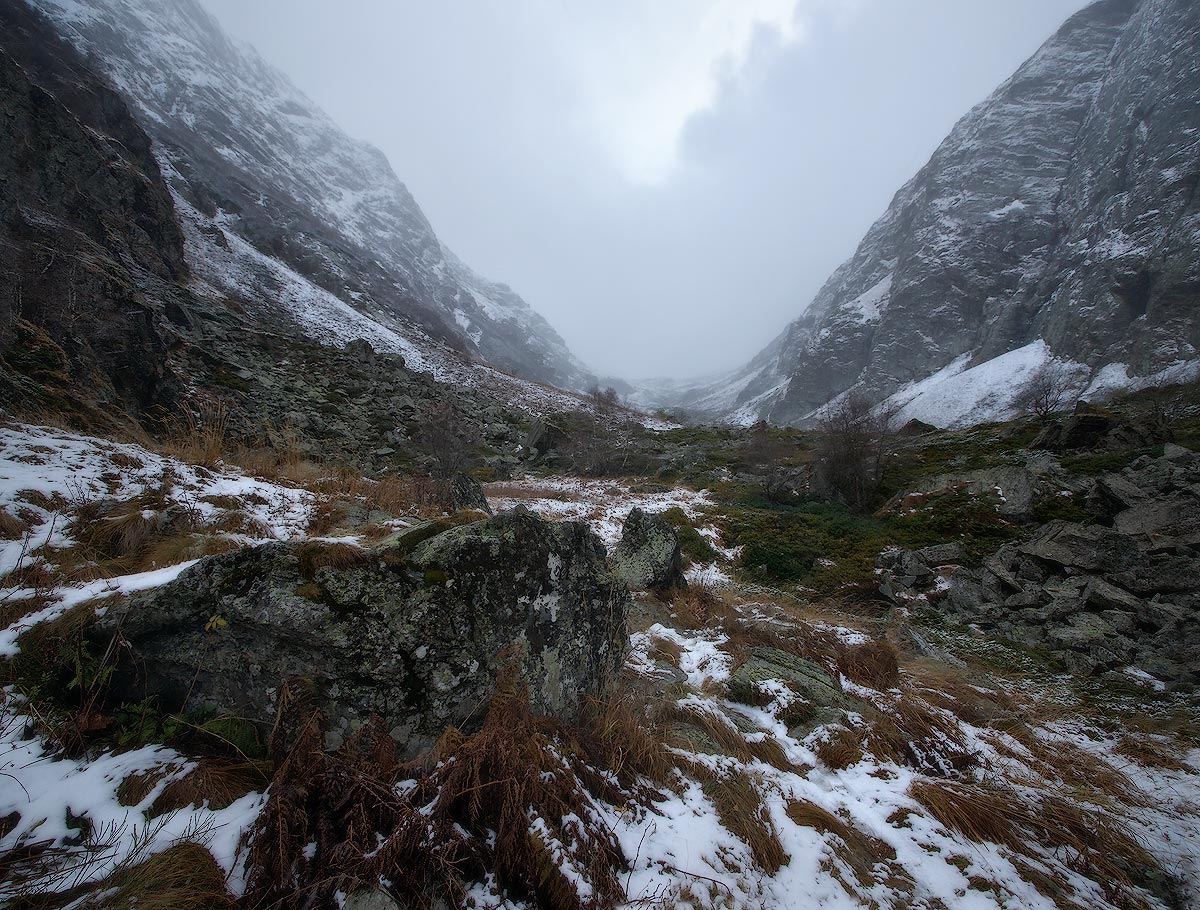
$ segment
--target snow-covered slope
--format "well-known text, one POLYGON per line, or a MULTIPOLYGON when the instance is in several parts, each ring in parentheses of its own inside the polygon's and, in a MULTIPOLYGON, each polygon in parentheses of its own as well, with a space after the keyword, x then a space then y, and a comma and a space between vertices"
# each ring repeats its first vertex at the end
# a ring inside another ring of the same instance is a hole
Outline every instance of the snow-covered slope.
MULTIPOLYGON (((174 194, 192 208, 184 222, 194 250, 208 242, 230 250, 242 262, 238 297, 273 301, 272 266, 261 268, 265 256, 338 300, 406 337, 418 349, 444 346, 524 378, 568 388, 583 388, 592 378, 549 324, 511 289, 478 276, 440 243, 424 214, 379 150, 346 136, 329 117, 251 49, 231 41, 196 0, 33 0, 120 90, 151 137, 174 194)), ((201 278, 222 289, 233 266, 214 272, 211 256, 192 263, 201 278)))
POLYGON ((1101 0, 1074 16, 992 96, 961 120, 921 172, 902 189, 847 263, 835 272, 809 307, 750 366, 723 380, 726 403, 708 392, 721 382, 677 392, 673 402, 694 406, 699 400, 727 418, 745 422, 764 416, 781 423, 801 423, 830 400, 852 388, 877 401, 950 373, 998 382, 976 414, 930 406, 920 413, 960 420, 1001 417, 1030 370, 1009 368, 1030 359, 1012 352, 1036 350, 1085 367, 1081 385, 1124 374, 1135 381, 1200 359, 1200 321, 1196 320, 1200 274, 1200 6, 1190 0, 1101 0))

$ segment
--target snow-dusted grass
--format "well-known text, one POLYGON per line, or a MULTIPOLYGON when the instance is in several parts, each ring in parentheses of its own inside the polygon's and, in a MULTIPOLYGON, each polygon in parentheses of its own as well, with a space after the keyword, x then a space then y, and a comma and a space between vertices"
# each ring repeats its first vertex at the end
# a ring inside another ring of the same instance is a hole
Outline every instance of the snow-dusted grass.
MULTIPOLYGON (((42 881, 24 884, 26 893, 97 881, 116 870, 182 842, 202 844, 213 854, 235 893, 240 887, 240 842, 262 806, 263 796, 252 792, 219 811, 202 806, 173 811, 152 819, 147 816, 151 806, 169 784, 187 775, 196 765, 172 749, 152 745, 122 752, 107 752, 78 759, 58 755, 41 736, 33 735, 19 699, 10 693, 0 694, 0 816, 16 820, 0 839, 0 857, 23 844, 59 847, 77 841, 83 829, 77 819, 85 819, 92 832, 84 849, 45 864, 42 881), (122 782, 132 776, 153 773, 158 779, 134 805, 122 805, 118 795, 122 782)), ((0 905, 13 896, 16 881, 0 882, 0 905)))
POLYGON ((0 655, 12 656, 20 633, 34 623, 50 619, 81 602, 158 586, 174 578, 194 560, 186 559, 115 575, 97 563, 78 581, 58 570, 78 546, 84 515, 90 506, 103 502, 125 504, 122 520, 143 520, 148 526, 170 513, 180 516, 188 529, 211 528, 211 536, 225 539, 227 547, 300 536, 308 524, 314 497, 307 491, 251 478, 232 468, 209 469, 184 463, 131 444, 111 442, 58 429, 11 423, 0 426, 0 510, 21 528, 10 540, 0 540, 0 604, 14 608, 36 596, 44 606, 0 632, 0 655), (223 518, 231 518, 232 532, 215 530, 223 518))

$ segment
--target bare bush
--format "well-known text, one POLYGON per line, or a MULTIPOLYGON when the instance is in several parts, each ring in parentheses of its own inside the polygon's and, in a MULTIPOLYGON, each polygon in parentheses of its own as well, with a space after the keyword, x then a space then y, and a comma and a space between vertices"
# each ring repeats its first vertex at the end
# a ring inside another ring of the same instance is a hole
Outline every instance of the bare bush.
POLYGON ((851 393, 831 404, 824 411, 817 424, 819 432, 816 449, 816 484, 829 495, 841 500, 854 511, 867 511, 878 499, 884 473, 894 454, 893 440, 896 409, 882 405, 876 406, 863 396, 851 393))
POLYGON ((598 415, 608 416, 615 412, 621 405, 620 396, 613 387, 602 388, 598 385, 593 385, 586 395, 598 415))
POLYGON ((434 462, 436 476, 444 481, 461 473, 469 466, 480 443, 479 435, 470 424, 448 409, 436 413, 427 419, 419 431, 418 440, 425 452, 431 456, 434 462))
POLYGON ((1029 383, 1014 400, 1014 404, 1020 412, 1031 414, 1040 421, 1045 421, 1054 413, 1064 410, 1074 405, 1082 395, 1082 390, 1078 386, 1073 372, 1066 365, 1056 361, 1051 361, 1038 369, 1029 383))

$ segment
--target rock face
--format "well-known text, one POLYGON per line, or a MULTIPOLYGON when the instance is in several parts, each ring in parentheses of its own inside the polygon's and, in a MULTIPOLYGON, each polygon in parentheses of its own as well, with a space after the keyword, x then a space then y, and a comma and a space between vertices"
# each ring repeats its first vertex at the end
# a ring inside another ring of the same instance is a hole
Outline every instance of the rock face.
POLYGON ((748 423, 762 415, 777 423, 802 423, 819 407, 850 388, 878 401, 897 393, 903 419, 918 418, 943 425, 1004 415, 1036 365, 1053 356, 1075 362, 1080 384, 1114 385, 1198 358, 1200 263, 1200 7, 1193 0, 1100 0, 1074 16, 994 94, 964 117, 922 170, 903 188, 848 262, 837 270, 803 314, 751 363, 723 383, 737 398, 715 387, 695 390, 670 402, 717 410, 748 423), (924 382, 940 372, 942 394, 924 382))
POLYGON ((136 597, 106 620, 105 629, 119 628, 131 651, 119 682, 126 690, 157 695, 166 709, 211 707, 269 725, 274 717, 281 684, 293 680, 328 720, 332 747, 374 714, 382 715, 397 740, 411 753, 429 745, 448 724, 469 727, 486 705, 498 670, 507 658, 518 661, 536 710, 558 716, 573 717, 588 696, 600 694, 618 674, 628 643, 625 621, 629 593, 606 571, 603 545, 583 523, 552 524, 521 510, 426 537, 411 535, 373 552, 339 545, 276 543, 204 559, 169 585, 136 597))
POLYGON ((613 573, 632 589, 664 591, 685 585, 680 541, 676 530, 664 519, 644 512, 640 509, 633 509, 625 521, 621 539, 612 554, 613 573))
POLYGON ((943 606, 949 616, 995 634, 1052 650, 1073 670, 1092 673, 1135 667, 1175 686, 1193 686, 1200 682, 1200 455, 1173 445, 1162 458, 1140 458, 1122 473, 1099 478, 1089 501, 1111 521, 1111 527, 1055 521, 1043 526, 1032 539, 1003 547, 978 571, 956 571, 943 606))
POLYGON ((88 72, 80 56, 22 2, 0 5, 0 213, 0 338, 0 400, 33 413, 46 406, 60 413, 94 407, 118 423, 123 412, 138 416, 155 407, 171 408, 178 382, 166 365, 166 354, 176 337, 164 313, 179 296, 172 284, 187 275, 181 231, 176 223, 170 196, 151 151, 151 143, 118 94, 88 72))
POLYGON ((230 40, 197 0, 31 0, 119 89, 150 136, 176 201, 194 272, 215 290, 290 315, 312 339, 338 343, 366 337, 378 351, 403 354, 411 366, 446 373, 464 354, 534 381, 583 389, 592 379, 551 326, 509 287, 478 276, 440 242, 420 208, 379 150, 346 136, 328 116, 251 50, 230 40))

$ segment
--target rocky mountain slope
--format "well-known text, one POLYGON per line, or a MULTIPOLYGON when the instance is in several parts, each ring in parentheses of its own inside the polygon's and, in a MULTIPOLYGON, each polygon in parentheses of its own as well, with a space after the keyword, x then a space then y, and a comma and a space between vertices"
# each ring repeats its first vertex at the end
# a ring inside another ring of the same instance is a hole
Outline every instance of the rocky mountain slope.
POLYGON ((386 336, 411 365, 436 373, 453 370, 463 355, 534 381, 569 388, 582 388, 592 379, 547 322, 511 289, 478 276, 442 244, 419 207, 379 150, 346 136, 331 119, 250 48, 233 43, 195 0, 34 0, 36 4, 122 94, 149 135, 178 206, 196 279, 219 292, 235 293, 260 308, 282 307, 318 340, 386 336))
POLYGON ((899 193, 850 259, 834 273, 805 312, 747 367, 713 383, 667 393, 671 402, 746 422, 766 417, 777 423, 803 423, 832 398, 852 389, 879 401, 890 397, 909 416, 944 425, 1006 416, 1020 387, 1052 358, 1068 363, 1078 386, 1094 393, 1142 382, 1167 369, 1177 376, 1197 366, 1200 332, 1195 310, 1200 282, 1200 7, 1188 0, 1101 0, 1074 16, 994 94, 960 121, 929 162, 899 193))

